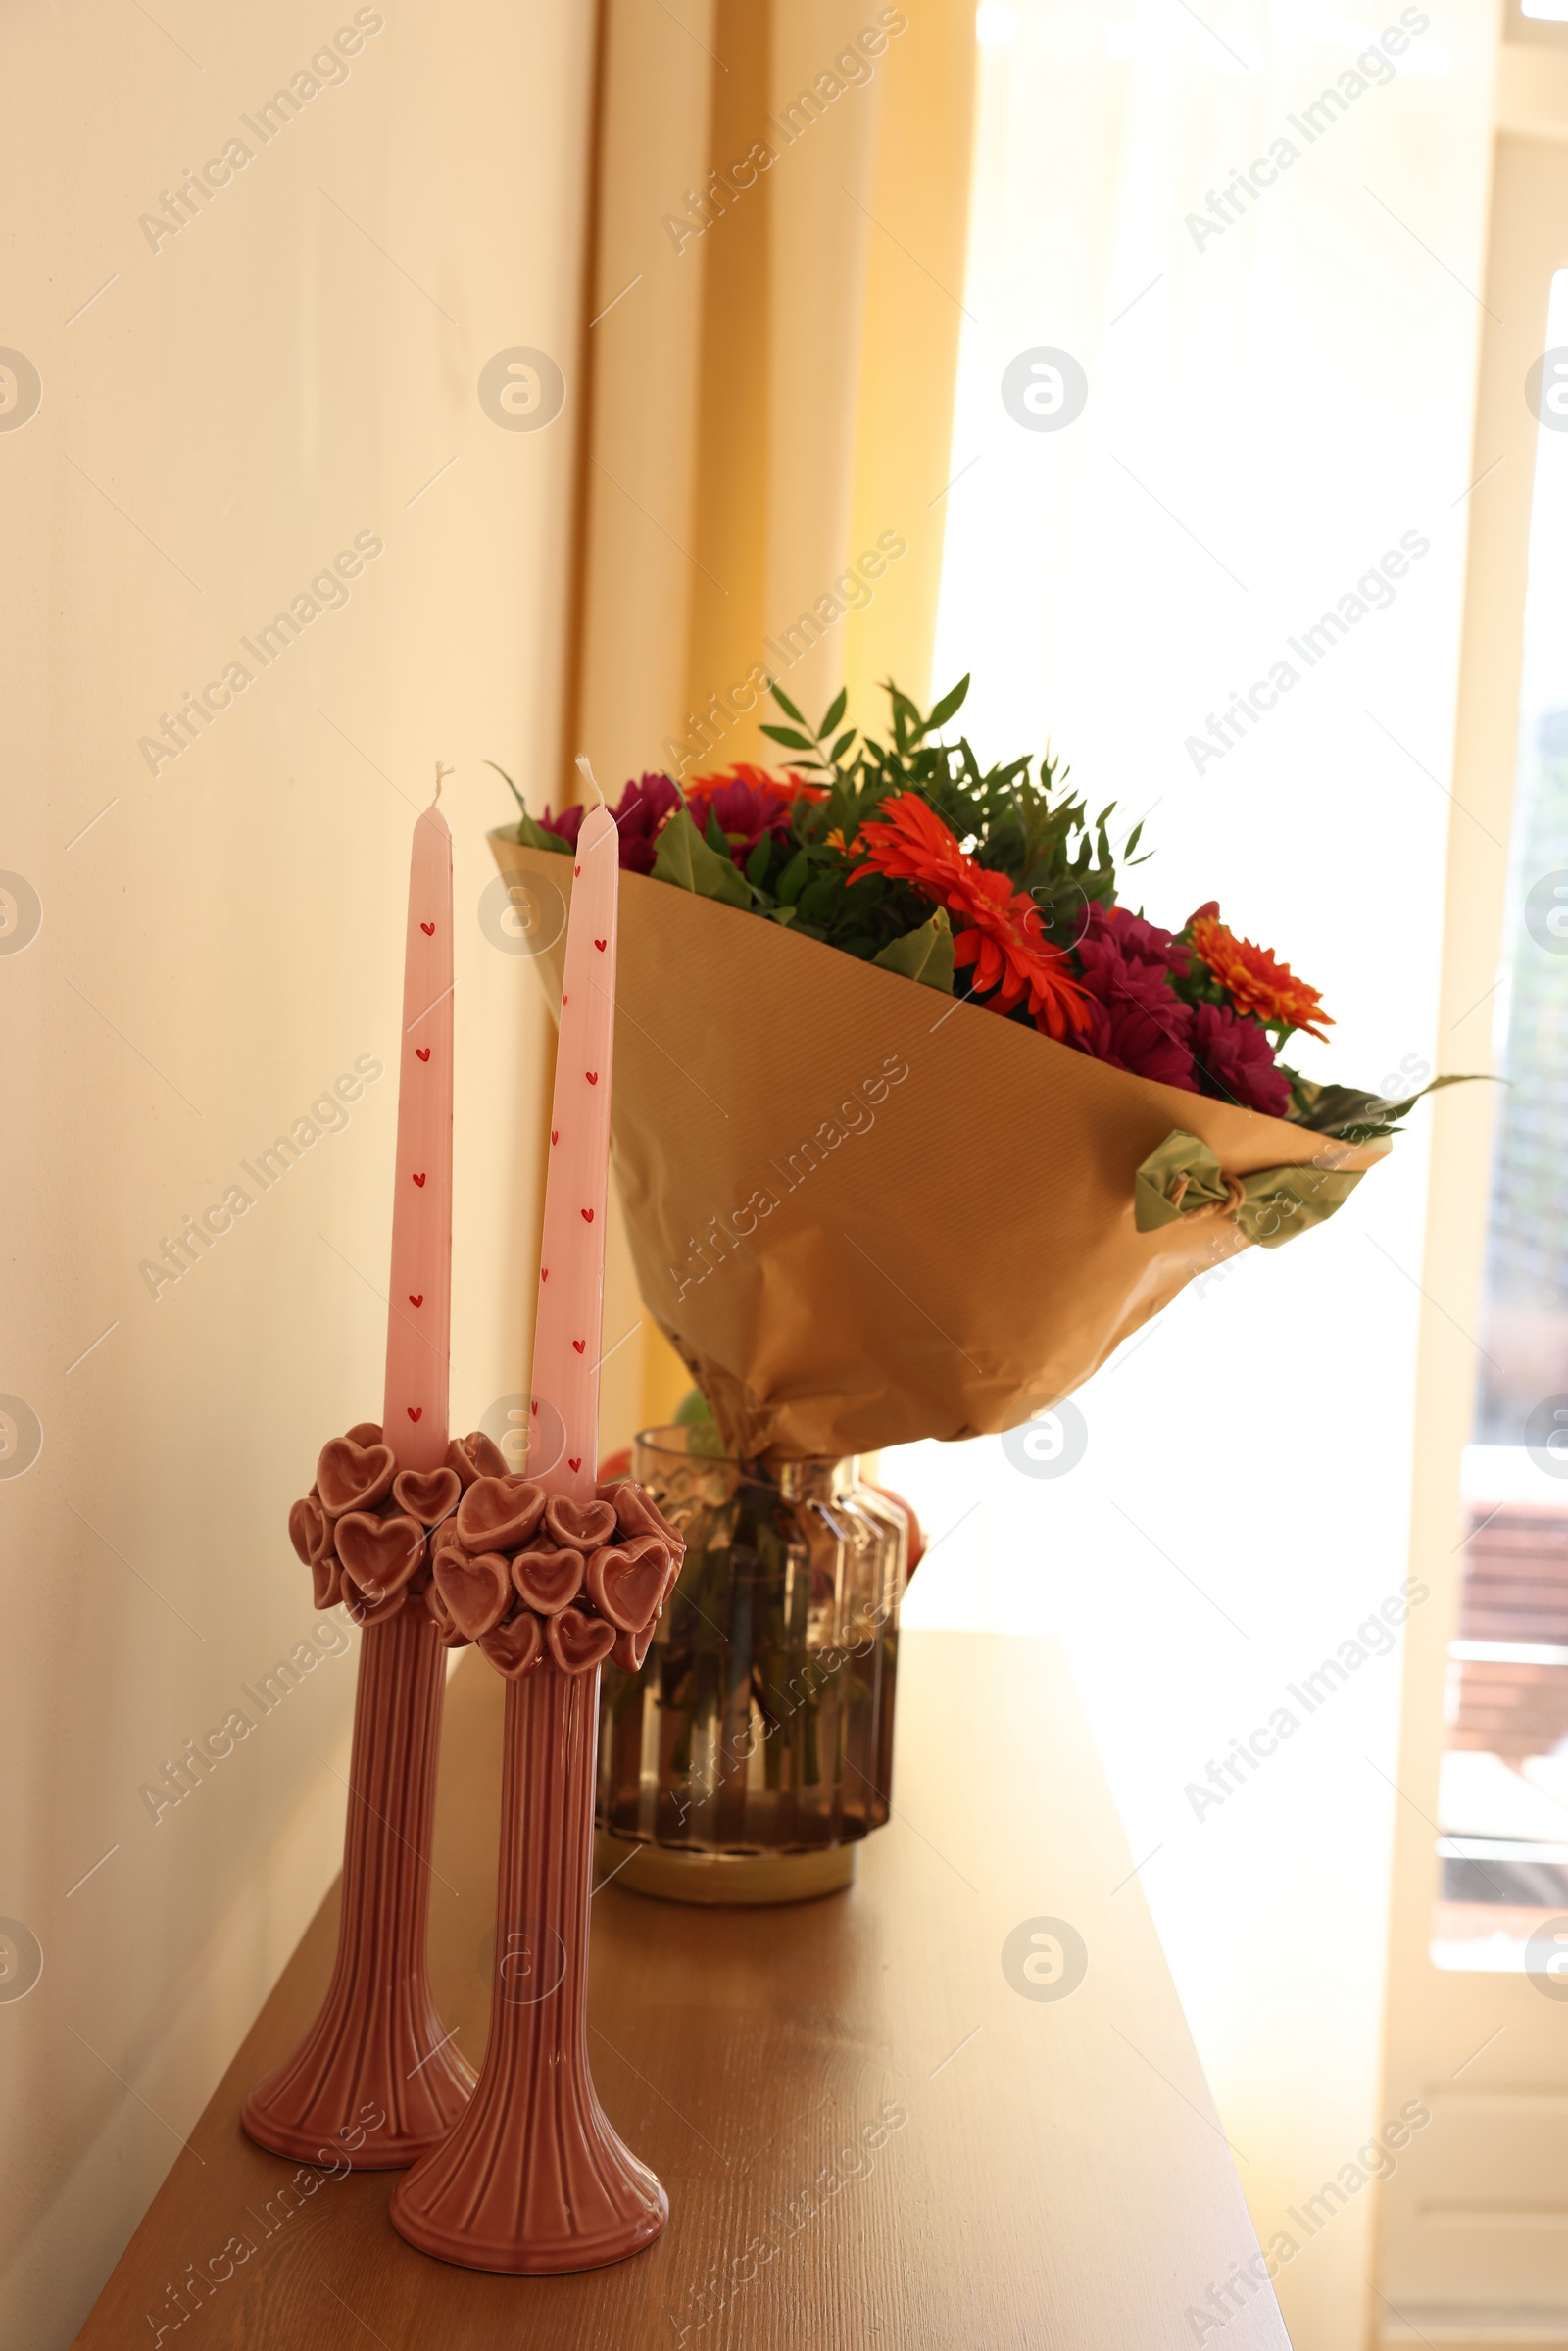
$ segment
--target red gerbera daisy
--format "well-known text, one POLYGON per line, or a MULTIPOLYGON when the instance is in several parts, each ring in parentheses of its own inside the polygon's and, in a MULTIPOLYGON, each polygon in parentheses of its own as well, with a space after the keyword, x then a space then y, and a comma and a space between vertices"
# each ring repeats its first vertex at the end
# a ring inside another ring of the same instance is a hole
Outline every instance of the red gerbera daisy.
POLYGON ((1058 1040, 1087 1026, 1086 992, 1073 974, 1066 955, 1044 939, 1038 906, 1025 894, 1015 890, 1006 875, 981 867, 928 804, 915 793, 904 792, 883 801, 876 816, 860 826, 855 846, 863 849, 869 861, 851 878, 858 881, 873 871, 909 882, 919 893, 947 910, 956 927, 955 968, 973 968, 972 994, 987 996, 988 1007, 1006 1013, 1026 1001, 1039 1025, 1058 1040))

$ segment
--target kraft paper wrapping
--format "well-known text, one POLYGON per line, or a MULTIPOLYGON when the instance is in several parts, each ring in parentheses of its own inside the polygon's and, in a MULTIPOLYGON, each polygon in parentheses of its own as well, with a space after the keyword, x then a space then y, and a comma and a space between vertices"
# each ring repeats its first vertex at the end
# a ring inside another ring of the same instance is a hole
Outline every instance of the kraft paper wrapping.
MULTIPOLYGON (((1237 1195, 1276 1201, 1282 1187, 1245 1181, 1283 1169, 1317 1222, 1388 1149, 1387 1140, 1360 1147, 1113 1069, 1014 1023, 750 914, 644 875, 622 872, 612 1155, 643 1298, 710 1401, 727 1448, 745 1458, 849 1454, 931 1437, 953 1440, 1011 1428, 1073 1391, 1192 1279, 1250 1245, 1237 1195), (1164 1156, 1141 1187, 1138 1172, 1164 1146, 1164 1156)), ((530 889, 539 970, 557 1009, 572 859, 490 835, 501 871, 530 889)))

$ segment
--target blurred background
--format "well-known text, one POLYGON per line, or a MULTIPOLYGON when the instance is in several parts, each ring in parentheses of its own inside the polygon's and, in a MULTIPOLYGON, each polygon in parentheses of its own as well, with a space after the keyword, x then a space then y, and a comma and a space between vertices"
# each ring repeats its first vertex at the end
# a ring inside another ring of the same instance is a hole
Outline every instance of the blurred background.
MULTIPOLYGON (((906 1621, 1063 1639, 1263 2241, 1336 2182, 1277 2287, 1297 2346, 1568 2342, 1568 1243, 1560 1177, 1568 1096, 1568 0, 1375 8, 1369 0, 601 0, 598 8, 220 12, 200 0, 17 0, 3 22, 11 264, 0 329, 7 795, 0 871, 9 1304, 0 1362, 7 1823, 0 1880, 7 2340, 68 2341, 338 1866, 353 1666, 333 1651, 226 1771, 159 1820, 141 1791, 311 1625, 281 1530, 304 1461, 379 1396, 394 1089, 371 1077, 346 1118, 309 1115, 343 1071, 392 1067, 408 829, 444 759, 460 905, 453 1426, 470 1427, 524 1387, 550 1033, 536 977, 499 921, 487 832, 514 812, 491 759, 559 808, 580 748, 606 784, 765 755, 740 685, 760 663, 815 714, 842 682, 864 719, 889 674, 918 699, 974 672, 965 723, 985 757, 1054 747, 1089 799, 1146 826, 1148 913, 1175 926, 1204 898, 1321 987, 1338 1027, 1305 1067, 1396 1095, 1447 1070, 1507 1078, 1439 1097, 1308 1252, 1251 1253, 1202 1279, 1063 1408, 1009 1436, 882 1456, 931 1536, 906 1621), (220 1241, 189 1227, 299 1122, 320 1131, 220 1241), (1389 2179, 1356 2155, 1412 2102, 1426 2115, 1389 2179), (1299 1727, 1252 1773, 1222 1765, 1283 1707, 1299 1727), (345 595, 313 586, 351 548, 364 562, 345 595)), ((618 1238, 606 1324, 605 1451, 671 1412, 685 1376, 641 1313, 618 1238)))

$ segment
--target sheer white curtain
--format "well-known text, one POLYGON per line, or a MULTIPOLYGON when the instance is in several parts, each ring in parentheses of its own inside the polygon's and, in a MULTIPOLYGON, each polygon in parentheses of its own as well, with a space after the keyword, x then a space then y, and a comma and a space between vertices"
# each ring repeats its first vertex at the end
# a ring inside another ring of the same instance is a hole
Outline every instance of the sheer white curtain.
MULTIPOLYGON (((977 175, 935 686, 974 669, 968 723, 986 753, 1053 742, 1095 807, 1113 798, 1157 854, 1124 895, 1173 924, 1205 899, 1321 987, 1337 1022, 1332 1049, 1303 1045, 1302 1065, 1374 1087, 1411 1069, 1466 1067, 1466 1037, 1435 1033, 1453 699, 1471 447, 1493 60, 1490 7, 1144 0, 1125 8, 985 0, 977 175), (1067 352, 1088 379, 1083 413, 1054 430, 1018 420, 1002 395, 1007 364, 1036 350, 1067 352)), ((1282 2229, 1300 2241, 1277 2284, 1298 2351, 1346 2351, 1368 2323, 1372 2192, 1360 2192, 1312 2239, 1286 2213, 1353 2164, 1375 2113, 1398 1667, 1380 1609, 1422 1565, 1408 1556, 1410 1424, 1427 1145, 1423 1114, 1333 1227, 1208 1279, 1080 1394, 1087 1449, 1065 1475, 1027 1475, 997 1440, 885 1455, 885 1475, 918 1501, 941 1543, 910 1593, 909 1622, 1025 1629, 1064 1636, 1263 2240, 1282 2229), (1362 1628, 1363 1664, 1311 1709, 1289 1692, 1362 1628), (1223 1763, 1284 1708, 1298 1723, 1261 1761, 1223 1763)))

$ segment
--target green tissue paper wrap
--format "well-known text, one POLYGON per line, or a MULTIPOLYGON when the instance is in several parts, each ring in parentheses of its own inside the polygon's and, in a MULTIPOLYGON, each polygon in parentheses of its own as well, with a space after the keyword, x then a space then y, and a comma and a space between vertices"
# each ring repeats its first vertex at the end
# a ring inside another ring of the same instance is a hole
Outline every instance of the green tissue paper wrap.
POLYGON ((1332 1216, 1360 1182, 1363 1170, 1311 1164, 1279 1166, 1241 1177, 1227 1177, 1214 1151, 1199 1137, 1177 1128, 1138 1167, 1135 1182, 1135 1221, 1139 1233, 1152 1233, 1186 1218, 1224 1216, 1234 1223, 1248 1241, 1265 1249, 1276 1248, 1332 1216))

